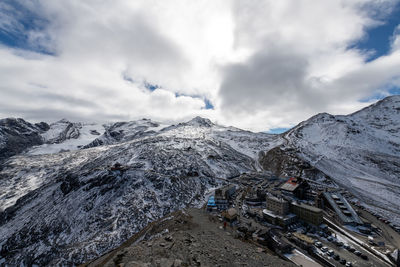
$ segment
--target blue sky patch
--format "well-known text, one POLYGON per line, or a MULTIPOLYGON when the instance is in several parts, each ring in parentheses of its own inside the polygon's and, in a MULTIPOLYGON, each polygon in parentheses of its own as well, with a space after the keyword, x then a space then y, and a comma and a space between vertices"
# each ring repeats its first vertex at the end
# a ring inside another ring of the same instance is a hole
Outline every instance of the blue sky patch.
POLYGON ((144 81, 144 84, 145 88, 146 88, 151 91, 153 91, 159 88, 162 88, 158 85, 149 83, 150 82, 144 81))
POLYGON ((367 62, 369 62, 389 53, 391 45, 391 39, 396 28, 400 23, 400 6, 399 3, 389 17, 385 19, 384 24, 374 28, 368 29, 366 37, 355 44, 351 48, 369 51, 375 51, 368 57, 367 62))
POLYGON ((285 132, 291 128, 274 128, 270 129, 267 133, 274 134, 280 134, 285 132))
POLYGON ((205 105, 205 109, 214 109, 214 107, 210 101, 206 98, 204 98, 205 105))
POLYGON ((359 101, 363 103, 368 103, 370 102, 379 100, 384 98, 385 96, 386 98, 386 95, 380 92, 376 93, 375 93, 367 97, 360 99, 359 101))
MULTIPOLYGON (((8 47, 27 50, 50 55, 54 55, 54 51, 50 50, 48 45, 51 41, 51 38, 45 33, 45 29, 50 24, 48 20, 26 6, 17 1, 9 0, 3 0, 0 5, 0 43, 8 47)), ((39 4, 35 1, 30 1, 33 7, 34 6, 39 4)))
POLYGON ((368 103, 374 101, 380 100, 388 96, 389 95, 400 95, 400 87, 393 85, 386 85, 378 91, 367 97, 360 99, 359 101, 363 103, 368 103))
POLYGON ((389 94, 394 95, 400 95, 400 87, 392 87, 392 88, 388 90, 389 94))

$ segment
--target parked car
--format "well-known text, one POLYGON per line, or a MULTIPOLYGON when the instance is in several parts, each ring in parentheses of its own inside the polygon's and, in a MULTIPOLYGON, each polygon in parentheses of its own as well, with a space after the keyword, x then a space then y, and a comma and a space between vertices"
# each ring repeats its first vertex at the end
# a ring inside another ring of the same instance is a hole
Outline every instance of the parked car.
POLYGON ((344 244, 343 247, 344 248, 347 250, 351 247, 347 244, 344 244))
POLYGON ((368 260, 368 256, 364 254, 361 254, 360 257, 365 260, 368 260))
POLYGON ((318 240, 316 243, 315 241, 315 246, 318 248, 320 248, 324 245, 320 242, 318 240))
POLYGON ((331 242, 335 239, 331 236, 330 236, 326 239, 331 242))
POLYGON ((328 250, 327 255, 329 256, 333 256, 334 255, 334 251, 332 250, 328 250))
POLYGON ((353 266, 351 262, 347 262, 345 266, 348 267, 352 267, 353 266))
POLYGON ((326 237, 324 238, 328 237, 328 234, 324 232, 321 232, 319 233, 321 237, 326 237))
POLYGON ((350 246, 348 250, 351 252, 355 252, 355 248, 351 247, 350 246))
POLYGON ((341 259, 340 262, 343 266, 344 265, 346 264, 346 260, 345 259, 341 259))
POLYGON ((356 250, 354 252, 355 255, 360 256, 361 256, 362 253, 360 251, 356 250))
POLYGON ((336 241, 335 244, 340 247, 343 246, 343 242, 339 241, 336 241))
POLYGON ((336 260, 339 261, 340 260, 340 256, 337 254, 336 254, 332 257, 336 260))
POLYGON ((326 247, 322 247, 321 250, 323 252, 327 252, 328 250, 328 248, 326 247))

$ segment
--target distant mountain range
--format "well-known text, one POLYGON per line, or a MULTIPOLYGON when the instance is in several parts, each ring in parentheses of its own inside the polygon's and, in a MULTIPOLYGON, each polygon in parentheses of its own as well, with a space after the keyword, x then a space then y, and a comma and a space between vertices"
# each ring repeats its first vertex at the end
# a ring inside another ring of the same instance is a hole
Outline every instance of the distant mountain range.
POLYGON ((354 114, 343 116, 319 114, 280 135, 256 133, 214 124, 208 119, 197 117, 187 122, 174 125, 165 125, 146 119, 136 121, 112 123, 104 125, 70 122, 65 119, 52 124, 43 123, 32 124, 21 119, 0 119, 0 263, 16 264, 20 263, 41 265, 78 264, 93 258, 119 245, 150 222, 182 207, 202 205, 208 192, 230 178, 244 173, 268 171, 281 176, 301 176, 347 189, 366 205, 384 216, 390 216, 400 223, 400 96, 390 96, 354 114))

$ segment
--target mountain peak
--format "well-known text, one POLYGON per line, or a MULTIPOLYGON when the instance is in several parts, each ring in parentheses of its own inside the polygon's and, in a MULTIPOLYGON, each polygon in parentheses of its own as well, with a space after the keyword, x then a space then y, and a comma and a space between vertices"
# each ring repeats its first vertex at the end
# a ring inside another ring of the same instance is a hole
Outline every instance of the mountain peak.
POLYGON ((63 118, 61 120, 54 122, 57 123, 72 123, 68 120, 69 119, 63 118))
POLYGON ((208 127, 212 127, 210 126, 215 125, 209 119, 200 117, 201 116, 196 116, 196 117, 192 119, 186 123, 184 124, 188 125, 197 126, 208 127))
POLYGON ((383 107, 392 108, 396 108, 394 109, 400 108, 400 95, 394 95, 386 97, 385 98, 375 103, 376 104, 371 106, 371 107, 375 106, 378 107, 382 106, 383 107))
POLYGON ((390 95, 392 96, 388 96, 367 107, 367 108, 369 107, 373 108, 371 107, 389 106, 393 106, 400 107, 400 95, 390 95))
POLYGON ((389 96, 388 96, 381 100, 386 101, 400 101, 400 95, 391 95, 389 96))
POLYGON ((350 115, 350 116, 358 118, 374 117, 375 118, 393 117, 393 118, 397 117, 399 112, 400 112, 400 95, 393 95, 385 98, 358 111, 351 114, 350 115))

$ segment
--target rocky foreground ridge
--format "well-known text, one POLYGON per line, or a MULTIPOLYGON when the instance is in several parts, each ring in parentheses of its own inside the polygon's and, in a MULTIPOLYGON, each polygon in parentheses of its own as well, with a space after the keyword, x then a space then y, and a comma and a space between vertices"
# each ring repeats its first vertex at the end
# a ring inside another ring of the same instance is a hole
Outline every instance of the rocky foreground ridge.
POLYGON ((85 267, 98 266, 114 266, 118 265, 126 267, 165 266, 172 266, 176 267, 187 266, 263 266, 296 266, 293 264, 281 259, 268 249, 250 241, 243 242, 235 236, 238 234, 229 227, 225 231, 220 224, 211 219, 205 210, 192 208, 175 212, 153 223, 140 232, 129 239, 120 247, 91 262, 84 265, 85 267))

